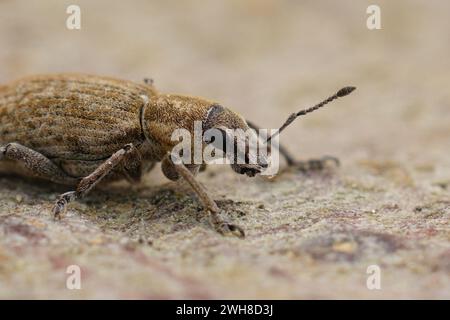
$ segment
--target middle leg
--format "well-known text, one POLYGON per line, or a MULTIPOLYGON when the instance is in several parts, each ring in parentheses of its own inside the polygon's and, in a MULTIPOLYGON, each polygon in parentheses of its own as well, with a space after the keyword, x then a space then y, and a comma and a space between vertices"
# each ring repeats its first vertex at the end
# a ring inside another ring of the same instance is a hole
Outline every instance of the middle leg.
MULTIPOLYGON (((321 170, 326 167, 327 163, 331 162, 338 166, 340 165, 339 159, 335 157, 331 156, 324 156, 320 158, 316 159, 311 159, 303 161, 301 160, 296 160, 280 142, 278 145, 278 149, 280 153, 285 159, 289 167, 296 167, 303 172, 315 170, 321 170)), ((250 121, 246 120, 247 123, 250 128, 255 130, 259 130, 260 128, 250 121)))
POLYGON ((130 154, 135 154, 136 150, 133 144, 128 144, 116 152, 108 159, 98 167, 89 175, 83 178, 78 184, 76 190, 62 194, 57 201, 53 209, 54 218, 61 218, 61 213, 65 213, 68 203, 81 198, 88 194, 99 182, 127 159, 130 154))

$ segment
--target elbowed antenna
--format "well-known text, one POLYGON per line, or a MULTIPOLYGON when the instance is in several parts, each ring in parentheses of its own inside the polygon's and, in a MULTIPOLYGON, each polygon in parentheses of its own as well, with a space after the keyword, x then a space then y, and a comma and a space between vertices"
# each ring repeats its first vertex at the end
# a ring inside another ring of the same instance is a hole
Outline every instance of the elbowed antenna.
POLYGON ((271 139, 275 137, 298 117, 314 111, 320 108, 334 100, 340 97, 344 97, 352 92, 357 88, 352 86, 348 86, 339 90, 337 93, 316 105, 310 108, 305 109, 300 111, 296 113, 291 114, 286 121, 280 128, 280 129, 267 139, 266 143, 270 143, 271 139))

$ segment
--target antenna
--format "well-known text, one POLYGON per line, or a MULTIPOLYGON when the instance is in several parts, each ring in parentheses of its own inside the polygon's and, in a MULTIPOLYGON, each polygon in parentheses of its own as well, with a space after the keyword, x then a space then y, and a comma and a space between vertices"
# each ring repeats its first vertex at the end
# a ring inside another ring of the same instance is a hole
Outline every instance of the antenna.
POLYGON ((271 139, 275 137, 283 130, 294 121, 297 117, 305 115, 318 109, 338 98, 348 95, 356 89, 356 87, 348 86, 341 89, 335 94, 331 96, 325 100, 314 106, 306 109, 304 109, 296 113, 291 114, 285 122, 280 128, 280 129, 267 139, 266 143, 270 143, 271 139))

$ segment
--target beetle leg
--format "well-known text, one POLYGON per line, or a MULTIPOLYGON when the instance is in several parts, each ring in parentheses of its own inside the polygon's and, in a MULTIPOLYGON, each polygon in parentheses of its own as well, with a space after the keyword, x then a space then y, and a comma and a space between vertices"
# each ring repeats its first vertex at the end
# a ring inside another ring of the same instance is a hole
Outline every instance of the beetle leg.
POLYGON ((331 156, 324 156, 318 159, 311 159, 304 161, 295 161, 292 165, 292 166, 296 166, 299 170, 304 172, 324 169, 327 165, 327 163, 331 162, 338 166, 340 165, 339 159, 335 157, 331 156))
POLYGON ((89 175, 83 178, 79 183, 75 191, 72 191, 62 194, 57 201, 53 209, 53 211, 55 218, 60 218, 61 214, 65 212, 68 203, 75 200, 83 197, 103 179, 107 175, 120 164, 122 164, 123 160, 127 158, 125 157, 135 151, 133 144, 128 144, 118 151, 113 154, 109 159, 104 162, 96 169, 89 175))
MULTIPOLYGON (((325 168, 328 162, 333 162, 336 166, 340 165, 339 159, 335 157, 331 156, 324 156, 318 159, 311 159, 303 161, 296 160, 280 142, 278 145, 278 149, 280 153, 285 159, 289 167, 297 167, 301 171, 305 172, 315 170, 321 170, 325 168)), ((250 121, 246 120, 249 127, 255 130, 259 130, 260 128, 250 121)))
POLYGON ((245 238, 245 233, 243 229, 236 225, 227 222, 221 215, 221 211, 213 199, 209 195, 204 187, 195 179, 194 175, 181 161, 179 157, 177 163, 173 163, 171 159, 171 155, 169 153, 166 158, 166 160, 171 162, 178 175, 188 182, 200 200, 204 207, 210 214, 211 221, 214 227, 220 234, 225 235, 232 235, 237 236, 241 238, 245 238))
POLYGON ((57 183, 69 185, 76 185, 79 179, 69 176, 49 159, 40 153, 36 151, 17 143, 10 143, 0 147, 0 160, 13 160, 22 164, 33 175, 39 178, 42 178, 57 183))
POLYGON ((142 159, 142 155, 136 147, 133 147, 125 156, 123 160, 123 173, 125 177, 131 184, 140 182, 143 171, 142 159))

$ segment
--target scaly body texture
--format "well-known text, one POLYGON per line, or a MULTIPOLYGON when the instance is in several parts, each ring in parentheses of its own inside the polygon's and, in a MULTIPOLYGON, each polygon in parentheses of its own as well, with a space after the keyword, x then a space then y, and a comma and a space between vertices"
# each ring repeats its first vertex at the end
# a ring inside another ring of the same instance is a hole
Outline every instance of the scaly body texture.
MULTIPOLYGON (((86 176, 117 151, 127 144, 132 143, 138 150, 143 162, 143 167, 151 167, 152 162, 161 160, 173 143, 170 139, 171 133, 177 127, 192 128, 194 120, 202 120, 210 103, 197 103, 199 99, 173 95, 159 95, 152 86, 97 76, 70 74, 61 74, 30 77, 19 80, 0 88, 0 146, 12 142, 18 143, 44 155, 71 177, 80 178, 86 176), (141 114, 144 110, 148 138, 152 141, 145 140, 141 120, 141 114), (143 110, 147 98, 149 106, 143 110)), ((0 163, 0 170, 26 175, 34 175, 25 168, 13 165, 9 162, 0 163)), ((120 178, 120 174, 113 172, 109 178, 120 178)))
MULTIPOLYGON (((221 233, 244 236, 243 229, 224 221, 218 207, 202 185, 197 182, 194 177, 200 168, 199 164, 184 163, 172 149, 179 141, 172 141, 171 136, 175 129, 187 129, 193 134, 195 121, 201 121, 203 131, 214 127, 224 133, 224 138, 235 145, 233 150, 224 150, 227 157, 234 157, 233 152, 245 153, 245 159, 250 159, 250 152, 245 147, 248 141, 238 141, 227 133, 227 129, 242 129, 246 131, 249 127, 246 121, 234 112, 216 103, 202 98, 158 93, 153 86, 96 76, 73 74, 58 74, 25 78, 0 87, 0 171, 35 177, 62 184, 74 186, 75 190, 62 194, 55 204, 53 211, 55 217, 61 217, 69 202, 83 197, 99 183, 124 178, 131 182, 138 182, 142 174, 152 168, 155 163, 161 161, 163 174, 171 180, 176 181, 182 178, 189 183, 210 215, 215 228, 221 233)), ((257 158, 255 163, 232 164, 233 171, 253 177, 267 167, 267 159, 257 158)), ((282 128, 286 127, 298 116, 315 110, 335 99, 351 92, 355 88, 347 87, 314 107, 292 115, 282 128)), ((280 145, 280 151, 291 165, 297 164, 304 168, 303 162, 295 162, 280 145)), ((203 149, 212 140, 201 144, 203 149)), ((312 161, 316 165, 322 161, 312 161)))

